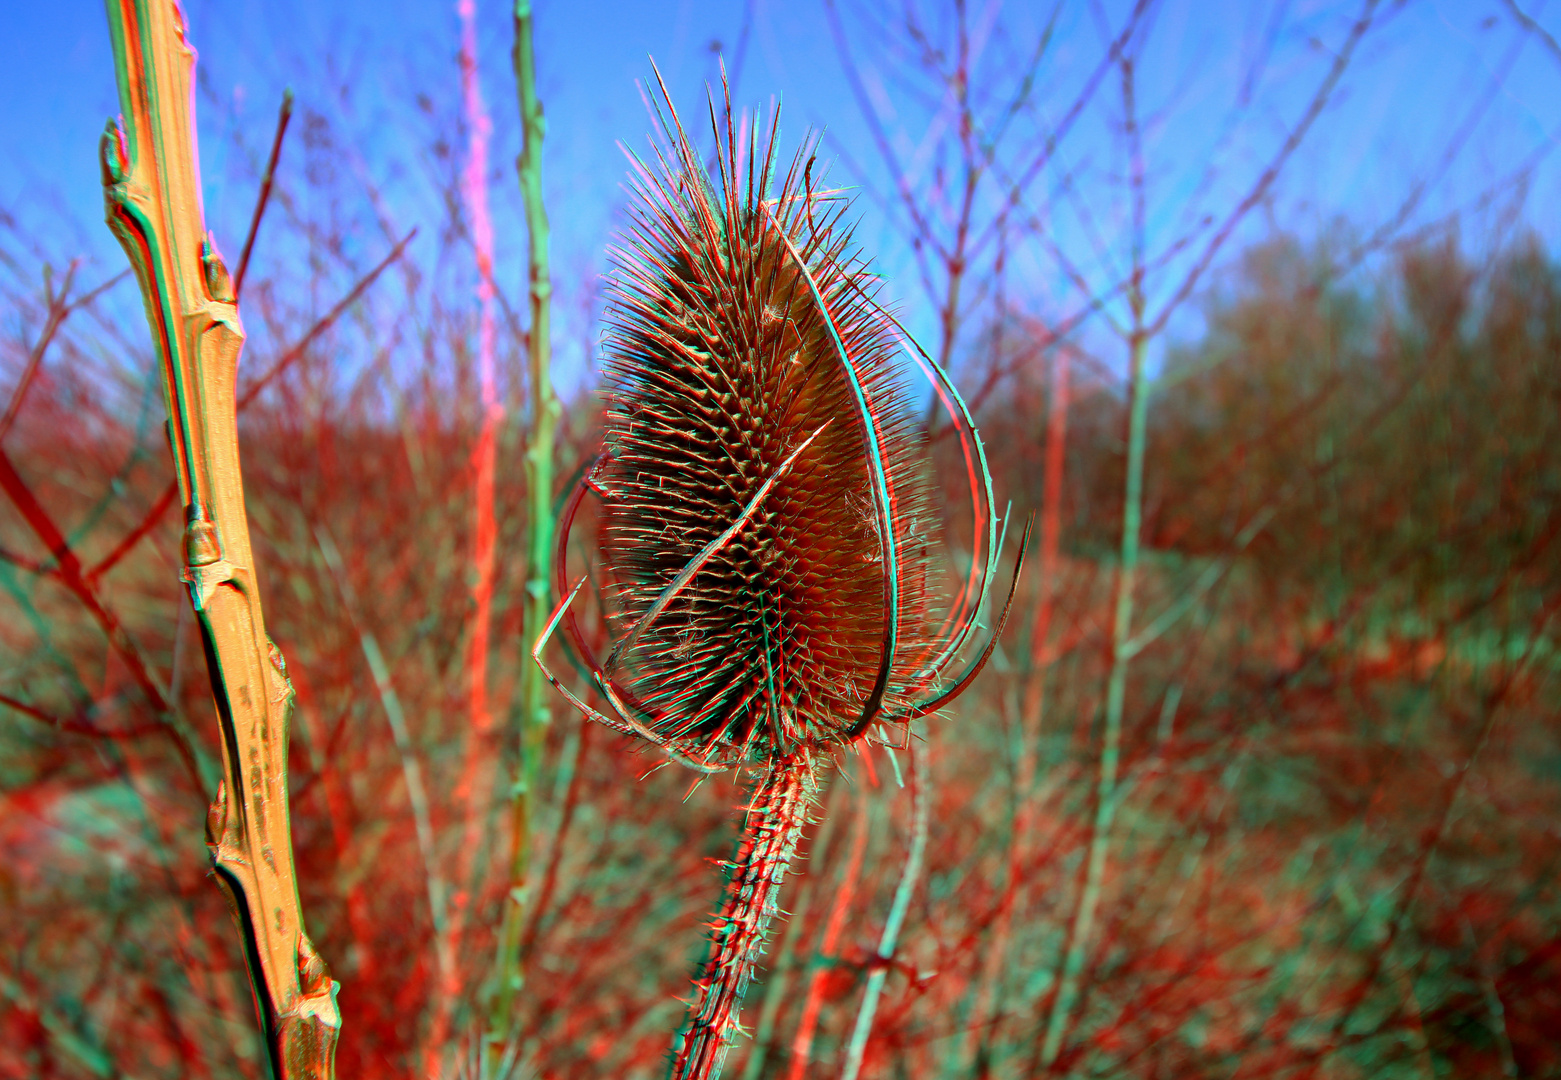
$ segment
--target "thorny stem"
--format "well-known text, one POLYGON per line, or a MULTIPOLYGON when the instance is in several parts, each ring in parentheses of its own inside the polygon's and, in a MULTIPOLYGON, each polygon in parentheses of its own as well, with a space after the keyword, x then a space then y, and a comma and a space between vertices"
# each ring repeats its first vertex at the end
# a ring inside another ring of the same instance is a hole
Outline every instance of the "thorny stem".
POLYGON ((819 765, 815 751, 805 748, 769 761, 752 794, 736 856, 732 862, 724 902, 713 923, 708 956, 696 981, 689 1023, 675 1047, 672 1080, 705 1080, 719 1076, 722 1063, 738 1032, 738 1010, 757 963, 764 950, 771 921, 778 910, 778 890, 795 855, 819 787, 819 765))
MULTIPOLYGON (((799 964, 798 957, 800 942, 814 898, 821 883, 816 876, 810 875, 804 882, 795 907, 786 921, 786 928, 780 942, 773 967, 765 982, 763 999, 752 1039, 748 1043, 747 1063, 740 1073, 742 1080, 758 1080, 773 1053, 772 1038, 781 1007, 786 1002, 791 980, 799 964)), ((823 824, 812 845, 812 861, 815 866, 823 864, 833 830, 839 816, 835 806, 824 814, 823 824)), ((844 785, 837 785, 831 804, 840 803, 844 785)))
MULTIPOLYGON (((526 532, 526 578, 523 641, 534 642, 542 633, 550 615, 548 577, 554 530, 552 502, 554 434, 559 411, 550 380, 550 231, 542 193, 541 152, 547 126, 537 93, 531 5, 529 0, 516 0, 514 11, 514 44, 512 56, 522 123, 522 148, 516 164, 529 233, 528 261, 530 414, 525 464, 529 505, 526 532)), ((526 886, 531 856, 530 835, 541 737, 550 719, 544 676, 537 665, 523 664, 517 722, 521 750, 519 770, 512 792, 507 891, 488 1017, 489 1039, 502 1038, 509 1028, 514 999, 523 982, 521 945, 522 929, 527 920, 526 886)))

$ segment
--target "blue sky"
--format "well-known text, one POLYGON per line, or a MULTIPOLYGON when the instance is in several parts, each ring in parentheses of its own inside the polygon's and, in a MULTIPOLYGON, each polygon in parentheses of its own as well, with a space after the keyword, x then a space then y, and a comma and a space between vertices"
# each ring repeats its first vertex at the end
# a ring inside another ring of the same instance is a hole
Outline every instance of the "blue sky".
MULTIPOLYGON (((1561 166, 1552 150, 1561 126, 1561 57, 1521 29, 1505 0, 1415 0, 1382 6, 1330 100, 1262 204, 1241 219, 1220 260, 1277 226, 1307 233, 1341 217, 1366 234, 1401 215, 1401 235, 1458 216, 1463 243, 1475 248, 1518 227, 1536 228, 1556 250, 1561 232, 1561 166)), ((863 245, 873 252, 917 335, 935 337, 934 319, 900 215, 871 196, 890 187, 819 0, 536 1, 540 85, 550 124, 545 165, 560 280, 587 283, 602 272, 625 172, 620 142, 643 148, 649 125, 638 87, 655 57, 685 115, 703 108, 702 85, 715 74, 715 42, 733 67, 743 41, 738 103, 783 102, 788 146, 810 125, 826 126, 835 182, 862 185, 863 245)), ((458 30, 454 3, 192 0, 186 8, 206 87, 198 105, 208 220, 226 249, 240 245, 255 185, 230 136, 241 129, 250 145, 266 144, 283 86, 331 123, 357 176, 377 190, 395 221, 431 226, 440 214, 427 146, 456 99, 458 30), (438 104, 426 117, 416 111, 419 94, 438 104)), ((1361 9, 1358 3, 1298 0, 1270 4, 1170 1, 1155 5, 1139 30, 1138 94, 1149 195, 1146 238, 1150 256, 1170 251, 1150 283, 1151 306, 1168 301, 1212 230, 1251 188, 1301 116, 1361 9)), ((55 259, 80 255, 110 271, 123 260, 102 222, 94 150, 105 117, 118 110, 101 7, 72 0, 58 6, 8 3, 0 15, 0 63, 6 100, 0 121, 9 167, 0 172, 0 205, 55 259)), ((1008 240, 1012 300, 1061 318, 1084 302, 1076 277, 1098 292, 1117 278, 1128 254, 1121 80, 1113 71, 1026 195, 1026 217, 1038 231, 1015 230, 1008 240), (1067 272, 1046 245, 1070 258, 1067 272)), ((1013 123, 1008 163, 1021 163, 1094 69, 1131 5, 1121 2, 1048 4, 969 0, 970 24, 979 45, 972 86, 1010 88, 1047 20, 1056 17, 1035 85, 1034 106, 1013 123)), ((906 73, 908 39, 893 27, 868 27, 857 4, 842 0, 850 46, 892 146, 923 188, 933 185, 948 131, 948 94, 906 73)), ((525 239, 508 167, 516 146, 508 7, 478 0, 484 92, 495 121, 496 203, 501 283, 518 294, 525 239)), ((1561 37, 1561 5, 1520 0, 1522 10, 1561 37)), ((296 125, 283 162, 283 182, 302 189, 300 135, 296 125)), ((947 5, 922 4, 933 41, 947 29, 947 5)), ((1192 306, 1171 321, 1173 332, 1196 332, 1192 306)), ((386 245, 365 234, 363 260, 386 245)), ((573 361, 590 346, 582 324, 573 361)), ((1001 195, 986 189, 988 217, 1001 195)))

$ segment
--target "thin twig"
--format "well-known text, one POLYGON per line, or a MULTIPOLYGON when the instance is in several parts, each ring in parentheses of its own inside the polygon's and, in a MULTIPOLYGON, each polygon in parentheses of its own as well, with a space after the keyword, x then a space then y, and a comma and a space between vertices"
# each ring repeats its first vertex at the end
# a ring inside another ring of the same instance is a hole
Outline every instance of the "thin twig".
POLYGON ((284 137, 291 118, 294 98, 291 89, 286 88, 283 95, 273 141, 248 231, 233 279, 233 291, 235 300, 239 299, 260 225, 269 202, 284 137))
POLYGON ((927 840, 930 776, 925 750, 919 753, 913 743, 910 750, 910 781, 912 801, 912 836, 907 859, 893 898, 866 986, 841 1073, 841 1080, 855 1080, 860 1071, 882 991, 896 951, 899 935, 922 870, 927 840))
POLYGON ((173 741, 190 780, 198 792, 204 787, 196 751, 182 730, 177 727, 167 700, 136 645, 111 609, 104 603, 63 533, 17 471, 9 455, 0 448, 0 485, 52 557, 60 581, 83 605, 98 623, 113 650, 124 661, 139 689, 173 741))
POLYGON ((400 257, 411 240, 417 235, 418 230, 415 226, 395 245, 387 256, 366 275, 323 317, 293 346, 286 351, 270 368, 252 383, 237 400, 236 407, 240 412, 261 393, 265 387, 302 356, 306 349, 336 321, 373 283, 379 275, 400 257))

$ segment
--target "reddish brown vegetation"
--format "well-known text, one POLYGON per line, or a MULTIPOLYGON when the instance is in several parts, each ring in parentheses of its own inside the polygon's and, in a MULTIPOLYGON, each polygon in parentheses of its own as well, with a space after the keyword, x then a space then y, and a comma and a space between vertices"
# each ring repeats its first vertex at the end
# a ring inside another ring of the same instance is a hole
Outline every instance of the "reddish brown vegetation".
MULTIPOLYGON (((1298 357, 1241 329, 1316 317, 1317 294, 1284 292, 1256 273, 1215 314, 1221 340, 1247 357, 1189 381, 1186 400, 1230 403, 1162 412, 1150 474, 1150 610, 1201 569, 1193 527, 1287 483, 1297 491, 1190 623, 1147 649, 1129 687, 1120 847, 1078 1022, 1059 1065, 1158 1074, 1456 1069, 1462 1074, 1552 1075, 1557 976, 1555 658, 1547 623, 1556 600, 1554 389, 1561 306, 1555 270, 1533 249, 1519 249, 1479 277, 1451 253, 1416 255, 1405 269, 1464 281, 1476 316, 1448 339, 1417 315, 1338 288, 1329 301, 1362 318, 1336 363, 1360 385, 1283 426, 1309 400, 1298 357), (1225 470, 1208 447, 1246 446, 1246 467, 1225 470), (1318 429, 1333 430, 1340 452, 1319 468, 1315 451, 1318 429), (1277 383, 1267 396, 1223 384, 1266 375, 1277 383), (1458 429, 1457 454, 1428 440, 1458 429), (1412 518, 1392 504, 1433 499, 1412 518), (1308 512, 1303 499, 1347 496, 1308 512)), ((157 688, 174 679, 174 722, 158 724, 147 689, 18 511, 5 524, 9 719, 5 731, 6 1071, 74 1075, 109 1059, 138 1074, 224 1075, 253 1069, 248 993, 221 901, 204 880, 199 825, 216 748, 196 645, 170 586, 177 523, 158 509, 166 481, 154 429, 114 402, 115 371, 92 371, 91 328, 77 314, 57 339, 4 448, 90 578, 128 535, 155 525, 96 585, 157 688)), ((300 697, 292 765, 300 876, 313 932, 343 981, 343 1074, 407 1071, 417 1060, 436 974, 426 864, 408 794, 408 754, 421 764, 436 859, 448 859, 459 831, 466 571, 473 395, 407 393, 381 376, 342 391, 309 354, 244 414, 252 518, 300 697), (411 743, 399 749, 385 710, 393 693, 411 743), (378 689, 364 647, 372 634, 389 676, 378 689), (345 559, 338 579, 319 552, 326 534, 345 559)), ((1012 659, 951 716, 930 727, 928 865, 868 1048, 867 1070, 1028 1069, 1082 844, 1105 580, 1090 537, 1108 525, 1113 450, 1089 418, 1121 407, 1104 388, 1075 385, 1047 714, 1033 789, 1014 789, 1016 694, 1034 674, 1012 659), (994 963, 985 950, 1004 905, 1013 911, 1006 952, 994 963), (1005 839, 1022 809, 1033 827, 1016 863, 1005 839), (994 1020, 968 1031, 966 1017, 985 986, 994 1020)), ((530 1059, 558 1077, 655 1074, 709 902, 710 858, 724 857, 737 788, 716 777, 679 805, 689 780, 635 751, 564 719, 547 731, 537 913, 525 931, 527 982, 517 1005, 530 1059)), ((772 1007, 761 982, 752 1005, 766 1038, 730 1063, 734 1075, 786 1074, 800 1023, 811 1032, 802 1054, 827 1062, 842 1044, 903 855, 898 822, 908 810, 881 756, 850 768, 873 810, 855 827, 840 792, 823 796, 845 820, 812 846, 793 883, 796 914, 764 966, 790 972, 790 989, 772 1007)), ((1021 497, 1045 440, 1024 386, 984 421, 1002 483, 1021 497)), ((495 701, 505 702, 523 654, 514 574, 499 574, 495 701)), ((464 966, 482 972, 498 903, 492 866, 477 883, 464 966)), ((500 547, 518 537, 516 474, 499 471, 500 547)), ((46 313, 15 292, 16 309, 38 326, 46 313)), ((1019 619, 1005 655, 1031 654, 1019 619)), ((433 369, 406 379, 433 390, 433 369)))
MULTIPOLYGON (((1055 1060, 1043 1066, 1046 1030, 1087 873, 1123 485, 1125 404, 1108 371, 1033 314, 993 308, 979 347, 949 318, 949 351, 968 350, 999 492, 1055 515, 1058 551, 1024 584, 993 668, 959 706, 919 727, 926 862, 896 949, 878 952, 917 821, 883 750, 852 757, 819 794, 826 818, 789 882, 790 919, 773 935, 727 1075, 749 1079, 838 1073, 868 980, 880 972, 884 988, 862 1065, 865 1076, 1561 1076, 1561 859, 1556 608, 1561 602, 1561 274, 1545 251, 1517 242, 1478 262, 1451 244, 1419 244, 1349 277, 1330 237, 1313 248, 1282 237, 1247 252, 1206 294, 1209 334, 1174 351, 1148 423, 1139 599, 1143 625, 1180 610, 1136 655, 1126 679, 1110 866, 1055 1060), (1055 350, 1075 347, 1060 409, 1055 350), (1048 444, 1063 453, 1061 486, 1045 486, 1048 444)), ((430 1046, 444 940, 464 991, 451 1030, 471 1032, 507 886, 503 782, 478 793, 485 846, 463 874, 471 612, 473 455, 486 411, 471 376, 475 325, 446 280, 464 235, 458 214, 414 244, 327 329, 311 329, 404 235, 387 227, 349 256, 332 208, 311 219, 283 171, 276 237, 315 260, 307 291, 254 267, 244 293, 253 344, 240 389, 249 510, 275 638, 285 648, 299 697, 290 765, 299 878, 311 934, 342 984, 341 1076, 414 1075, 430 1054, 457 1069, 467 1045, 430 1046), (468 912, 461 935, 436 925, 440 904, 456 896, 468 912)), ((176 585, 178 529, 142 323, 120 318, 125 284, 74 311, 87 271, 39 291, 30 247, 5 236, 3 372, 17 406, 3 437, 0 531, 0 911, 0 1074, 252 1077, 257 1069, 252 1003, 222 899, 206 880, 201 826, 219 760, 199 646, 176 585)), ((697 787, 636 744, 561 714, 543 731, 516 1028, 517 1073, 576 1078, 659 1076, 710 905, 713 861, 732 855, 732 818, 748 798, 727 776, 697 787)), ((531 644, 523 638, 523 484, 513 406, 497 440, 490 708, 508 719, 531 644)), ((560 475, 568 477, 598 443, 599 408, 583 396, 564 415, 560 475)), ((332 132, 305 110, 300 174, 331 176, 332 132)), ((498 344, 499 388, 518 407, 522 335, 511 322, 498 344)), ((949 506, 963 506, 965 473, 952 440, 938 443, 949 506)), ((963 510, 941 523, 956 559, 974 547, 963 510)), ((582 632, 604 655, 607 635, 587 604, 582 632)), ((575 538, 598 536, 602 522, 587 502, 575 538)), ((517 750, 504 747, 500 780, 520 773, 517 750)))

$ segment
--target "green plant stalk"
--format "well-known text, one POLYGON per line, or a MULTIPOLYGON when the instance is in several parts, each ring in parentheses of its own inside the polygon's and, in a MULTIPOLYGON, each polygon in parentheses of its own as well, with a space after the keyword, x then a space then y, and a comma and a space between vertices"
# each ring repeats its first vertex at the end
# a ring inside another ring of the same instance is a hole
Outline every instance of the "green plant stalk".
MULTIPOLYGON (((516 163, 529 235, 528 259, 530 416, 525 461, 529 507, 526 534, 526 576, 523 641, 532 642, 541 637, 550 616, 548 572, 553 545, 553 446, 559 407, 552 390, 550 372, 550 235, 542 188, 542 148, 547 124, 537 95, 531 0, 515 0, 513 60, 522 124, 522 148, 516 163)), ((541 738, 550 718, 545 679, 538 665, 523 664, 518 709, 520 764, 511 799, 511 841, 507 891, 488 1017, 488 1039, 503 1040, 509 1031, 515 996, 523 984, 519 945, 526 916, 531 831, 541 738)))
POLYGON ((286 774, 288 729, 294 696, 281 653, 266 634, 245 509, 236 427, 235 377, 244 339, 232 280, 204 224, 190 93, 196 53, 186 40, 183 16, 173 0, 108 0, 106 6, 124 126, 110 119, 99 148, 107 223, 125 249, 140 285, 170 413, 168 432, 185 519, 180 569, 200 626, 222 738, 223 778, 207 815, 207 839, 215 877, 225 892, 241 935, 272 1077, 282 1080, 331 1078, 340 1019, 334 996, 338 988, 305 933, 292 857, 286 774))
POLYGON ((1069 933, 1058 986, 1041 1049, 1040 1065, 1050 1071, 1060 1053, 1077 1000, 1106 873, 1113 820, 1118 807, 1117 788, 1127 673, 1136 651, 1131 633, 1140 545, 1148 402, 1153 388, 1145 376, 1144 365, 1148 337, 1144 283, 1146 222, 1144 163, 1137 120, 1133 58, 1121 59, 1125 121, 1124 132, 1129 148, 1132 196, 1131 275, 1127 296, 1132 321, 1127 336, 1129 359, 1129 414, 1119 567, 1116 579, 1110 672, 1108 676, 1096 797, 1083 885, 1069 933))
POLYGON ((876 954, 877 962, 868 978, 841 1074, 842 1080, 856 1080, 860 1072, 881 995, 924 861, 927 838, 930 771, 925 762, 918 763, 914 747, 911 753, 912 781, 912 837, 906 863, 896 890, 876 954))
POLYGON ((1069 934, 1069 944, 1062 968, 1058 991, 1049 1017, 1041 1058, 1042 1065, 1050 1069, 1059 1055, 1071 1013, 1077 1001, 1091 934, 1100 902, 1108 858, 1111 828, 1117 807, 1116 792, 1126 680, 1133 655, 1131 631, 1140 543, 1143 477, 1149 388, 1143 374, 1145 342, 1141 332, 1135 330, 1130 347, 1130 396, 1128 454, 1119 568, 1116 584, 1112 641, 1112 663, 1108 678, 1096 796, 1084 886, 1069 934))

